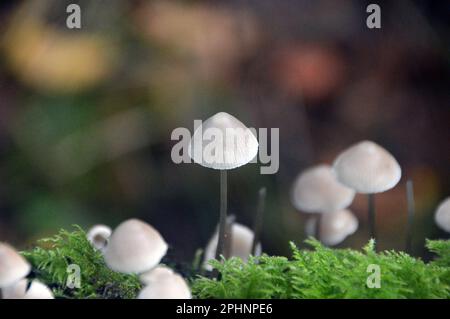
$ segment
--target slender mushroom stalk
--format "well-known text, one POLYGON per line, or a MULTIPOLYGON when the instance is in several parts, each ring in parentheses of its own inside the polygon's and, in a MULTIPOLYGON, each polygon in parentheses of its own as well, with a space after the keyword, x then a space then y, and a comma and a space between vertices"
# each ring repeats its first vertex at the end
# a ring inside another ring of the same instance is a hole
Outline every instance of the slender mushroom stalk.
POLYGON ((254 233, 254 237, 252 245, 251 251, 253 255, 256 255, 256 252, 257 246, 260 240, 260 236, 262 228, 264 214, 265 206, 266 195, 267 191, 265 187, 263 187, 259 190, 258 197, 258 202, 256 214, 255 218, 253 231, 254 233))
MULTIPOLYGON (((234 221, 235 223, 235 217, 236 216, 232 215, 227 217, 225 225, 225 239, 226 237, 224 251, 223 255, 225 259, 228 259, 231 255, 232 251, 233 231, 232 232, 234 221)), ((216 253, 216 259, 218 258, 216 253)))
POLYGON ((393 156, 385 149, 373 142, 369 141, 362 141, 350 147, 340 154, 335 160, 333 164, 333 169, 339 182, 353 189, 359 193, 368 194, 368 215, 370 236, 376 240, 375 211, 375 205, 374 194, 386 191, 394 187, 399 181, 401 177, 401 167, 393 156))
POLYGON ((225 250, 227 238, 226 224, 227 222, 227 170, 220 170, 220 205, 219 226, 218 249, 216 250, 216 254, 215 259, 219 259, 221 254, 225 255, 225 250))
POLYGON ((414 222, 415 208, 414 193, 413 184, 412 180, 408 180, 406 183, 406 187, 407 205, 408 208, 407 227, 406 242, 405 247, 407 252, 411 254, 412 252, 412 244, 413 228, 414 222))
POLYGON ((230 114, 223 112, 219 112, 205 121, 201 126, 196 129, 189 145, 188 152, 193 161, 205 167, 220 170, 220 203, 219 226, 219 238, 217 243, 216 258, 224 254, 227 239, 226 234, 227 208, 227 174, 226 170, 233 169, 244 165, 251 161, 256 157, 258 150, 258 142, 252 131, 241 122, 230 114))
POLYGON ((368 214, 369 232, 370 238, 376 238, 376 231, 375 227, 376 223, 375 201, 374 194, 368 194, 367 199, 368 197, 368 214))

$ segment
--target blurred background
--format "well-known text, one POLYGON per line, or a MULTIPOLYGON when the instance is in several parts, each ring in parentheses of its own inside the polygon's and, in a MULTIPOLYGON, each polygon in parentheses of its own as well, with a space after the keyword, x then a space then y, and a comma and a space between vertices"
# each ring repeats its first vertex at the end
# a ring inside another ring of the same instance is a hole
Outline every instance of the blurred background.
MULTIPOLYGON (((438 203, 450 194, 449 1, 376 1, 381 7, 382 29, 366 28, 366 8, 370 1, 278 1, 274 0, 208 1, 91 1, 41 0, 36 1, 0 1, 0 239, 22 248, 30 247, 37 239, 77 223, 86 228, 98 222, 113 226, 128 218, 141 218, 156 227, 170 245, 171 259, 192 261, 196 249, 204 247, 215 229, 219 211, 219 173, 195 164, 174 164, 171 159, 171 131, 184 126, 193 131, 193 119, 205 119, 219 111, 231 113, 250 127, 280 128, 280 169, 276 175, 259 175, 259 164, 249 164, 229 174, 229 211, 241 223, 251 227, 256 209, 258 189, 264 185, 268 189, 267 206, 262 236, 263 250, 270 254, 289 254, 288 240, 303 245, 305 220, 309 217, 295 210, 289 199, 290 188, 296 175, 310 165, 330 162, 347 146, 364 139, 373 140, 386 148, 397 158, 403 169, 403 178, 395 188, 376 197, 379 244, 380 249, 403 249, 405 245, 406 211, 405 183, 408 177, 414 181, 417 214, 413 233, 414 255, 426 257, 423 247, 425 238, 450 238, 434 225, 433 215, 438 203), (66 8, 72 2, 81 6, 82 29, 66 28, 66 8)), ((358 194, 351 208, 360 221, 360 229, 339 246, 359 248, 367 242, 366 197, 358 194)))

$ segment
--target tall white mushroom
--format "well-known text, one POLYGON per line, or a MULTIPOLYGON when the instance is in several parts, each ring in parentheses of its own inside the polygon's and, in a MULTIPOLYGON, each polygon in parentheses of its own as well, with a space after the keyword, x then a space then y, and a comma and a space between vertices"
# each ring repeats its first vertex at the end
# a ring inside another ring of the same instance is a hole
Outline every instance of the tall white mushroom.
MULTIPOLYGON (((291 194, 291 199, 292 203, 298 210, 310 213, 319 213, 317 220, 321 218, 322 214, 327 214, 341 210, 349 206, 353 201, 355 194, 354 190, 345 186, 338 182, 330 165, 321 164, 307 169, 301 173, 299 175, 294 182, 291 194)), ((316 236, 319 240, 319 229, 315 229, 316 236)), ((321 223, 316 221, 315 225, 320 228, 321 223)))
POLYGON ((109 237, 110 237, 112 232, 111 228, 105 225, 94 225, 87 233, 87 237, 89 241, 95 249, 102 251, 105 249, 108 243, 109 237))
POLYGON ((195 131, 189 145, 189 156, 197 163, 205 167, 220 170, 220 211, 218 248, 216 254, 216 259, 224 252, 226 237, 226 232, 225 228, 227 211, 227 170, 236 168, 244 165, 253 160, 258 152, 258 142, 252 131, 236 118, 229 114, 224 112, 219 112, 205 121, 195 131))
POLYGON ((447 197, 446 199, 441 202, 437 209, 435 213, 435 221, 438 226, 442 229, 447 232, 450 232, 450 197, 447 197))
POLYGON ((347 237, 357 231, 358 225, 358 221, 356 217, 347 209, 343 209, 332 213, 324 214, 322 218, 318 221, 317 219, 313 218, 308 219, 305 229, 307 234, 310 236, 313 234, 316 228, 316 223, 320 222, 321 224, 319 228, 320 230, 320 238, 323 243, 327 245, 332 246, 336 245, 340 243, 347 237))
POLYGON ((394 187, 399 181, 401 177, 401 170, 400 166, 394 157, 386 150, 372 141, 362 141, 350 147, 340 154, 334 162, 333 167, 338 181, 359 193, 368 194, 370 234, 372 238, 376 238, 375 229, 375 213, 374 194, 386 191, 394 187))
POLYGON ((10 286, 27 276, 31 269, 30 264, 18 253, 9 245, 5 243, 0 243, 0 289, 10 286))
MULTIPOLYGON (((229 257, 239 257, 245 262, 247 261, 250 254, 252 254, 252 247, 254 238, 254 234, 252 230, 245 226, 241 224, 237 223, 232 223, 231 228, 231 241, 230 246, 229 257)), ((205 250, 204 257, 204 267, 208 270, 212 270, 212 267, 208 263, 209 260, 214 259, 216 252, 218 239, 218 235, 217 230, 210 240, 205 250)), ((256 245, 255 254, 256 256, 260 255, 262 250, 260 242, 256 245)))
POLYGON ((104 252, 105 263, 113 270, 124 273, 143 273, 151 269, 156 266, 167 252, 168 246, 158 231, 148 224, 142 221, 135 219, 130 219, 120 224, 113 232, 110 238, 109 243, 104 252))

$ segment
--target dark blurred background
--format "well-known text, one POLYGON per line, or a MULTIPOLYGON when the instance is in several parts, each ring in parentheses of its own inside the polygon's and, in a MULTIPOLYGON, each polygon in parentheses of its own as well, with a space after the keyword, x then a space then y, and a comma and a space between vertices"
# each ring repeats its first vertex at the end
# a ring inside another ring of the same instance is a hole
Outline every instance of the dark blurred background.
MULTIPOLYGON (((381 7, 382 29, 367 29, 366 1, 287 1, 265 0, 228 1, 90 1, 43 0, 39 1, 1 1, 0 8, 0 238, 22 248, 32 245, 36 239, 53 234, 61 227, 69 228, 75 223, 87 228, 96 222, 113 226, 130 217, 141 218, 156 227, 170 244, 173 259, 190 261, 197 248, 204 247, 215 229, 219 206, 219 176, 216 171, 193 164, 176 165, 171 160, 171 131, 177 127, 186 127, 193 131, 193 119, 205 119, 219 111, 229 112, 251 127, 280 128, 280 169, 277 175, 259 175, 259 164, 248 165, 229 174, 229 208, 240 223, 251 226, 256 208, 258 190, 262 185, 268 188, 267 208, 262 237, 263 250, 271 254, 288 254, 290 239, 302 245, 306 215, 296 211, 289 202, 289 191, 294 177, 306 167, 318 163, 331 163, 337 154, 351 144, 363 139, 373 140, 385 147, 397 158, 403 169, 403 178, 395 188, 376 197, 379 248, 404 249, 406 213, 405 182, 408 177, 414 181, 417 214, 414 229, 414 254, 423 256, 424 238, 449 238, 433 222, 434 211, 440 201, 450 194, 449 1, 376 1, 381 7), (66 27, 66 6, 78 2, 82 11, 82 28, 70 30, 66 27)), ((360 248, 368 240, 366 218, 366 197, 358 195, 350 208, 360 219, 360 229, 339 246, 360 248)))

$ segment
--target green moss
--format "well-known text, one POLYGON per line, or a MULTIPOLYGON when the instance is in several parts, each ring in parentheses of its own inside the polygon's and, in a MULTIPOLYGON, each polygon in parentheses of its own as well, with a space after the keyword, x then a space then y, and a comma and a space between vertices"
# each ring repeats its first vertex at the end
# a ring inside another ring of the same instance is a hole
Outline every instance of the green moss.
POLYGON ((80 227, 76 226, 72 233, 62 229, 58 234, 51 238, 43 239, 39 241, 39 246, 29 251, 22 252, 33 266, 33 270, 32 275, 51 287, 56 297, 63 298, 119 298, 121 299, 134 298, 141 287, 137 276, 118 273, 111 270, 107 267, 100 252, 94 249, 87 239, 86 234, 80 227), (80 266, 81 282, 80 288, 69 289, 66 284, 69 275, 67 267, 72 264, 80 266))
MULTIPOLYGON (((211 265, 221 274, 219 280, 197 275, 191 271, 176 270, 191 277, 193 296, 197 298, 450 298, 450 241, 427 241, 427 248, 438 256, 431 262, 426 263, 405 253, 392 251, 375 252, 373 240, 361 251, 346 249, 333 249, 325 247, 315 240, 307 240, 313 250, 300 250, 291 242, 292 258, 264 255, 260 257, 251 257, 247 264, 238 258, 232 258, 223 262, 211 261, 211 265), (367 267, 372 264, 379 265, 381 273, 381 287, 369 289, 366 284, 369 274, 367 267)), ((37 278, 53 289, 56 297, 63 298, 135 298, 141 286, 137 276, 118 273, 111 270, 107 267, 100 252, 96 251, 87 240, 85 232, 77 226, 73 232, 62 230, 52 238, 40 240, 38 247, 22 253, 34 267, 31 276, 37 278), (79 265, 81 272, 81 287, 72 289, 66 287, 68 275, 67 267, 72 264, 79 265)))
POLYGON ((199 276, 193 280, 193 294, 199 298, 450 298, 450 241, 428 241, 427 246, 430 250, 438 254, 438 258, 433 262, 426 264, 421 260, 410 256, 403 252, 387 251, 376 254, 372 240, 361 252, 349 249, 333 249, 325 247, 315 240, 307 240, 314 250, 300 250, 291 242, 291 247, 293 254, 292 259, 264 255, 258 258, 252 257, 248 263, 244 263, 238 258, 232 258, 221 263, 217 261, 211 261, 211 265, 220 273, 220 280, 206 278, 199 276), (367 277, 373 273, 367 271, 367 267, 372 264, 379 265, 381 272, 381 288, 367 288, 367 277))

